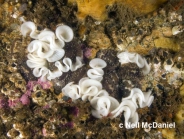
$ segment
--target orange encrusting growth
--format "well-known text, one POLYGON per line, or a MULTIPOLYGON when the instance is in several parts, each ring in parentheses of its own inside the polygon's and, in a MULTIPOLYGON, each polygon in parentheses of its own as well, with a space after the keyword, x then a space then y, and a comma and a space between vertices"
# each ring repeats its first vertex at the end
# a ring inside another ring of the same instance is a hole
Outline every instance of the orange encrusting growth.
MULTIPOLYGON (((77 15, 78 19, 83 20, 84 20, 87 15, 92 16, 94 19, 102 21, 107 18, 107 15, 106 10, 107 6, 111 6, 112 5, 116 2, 119 3, 123 3, 128 7, 132 8, 133 10, 141 15, 142 14, 146 14, 151 12, 155 10, 163 3, 167 1, 168 0, 141 0, 137 1, 133 0, 107 0, 103 1, 95 0, 76 0, 78 6, 78 11, 77 15)), ((68 2, 74 2, 75 0, 71 0, 68 2)))

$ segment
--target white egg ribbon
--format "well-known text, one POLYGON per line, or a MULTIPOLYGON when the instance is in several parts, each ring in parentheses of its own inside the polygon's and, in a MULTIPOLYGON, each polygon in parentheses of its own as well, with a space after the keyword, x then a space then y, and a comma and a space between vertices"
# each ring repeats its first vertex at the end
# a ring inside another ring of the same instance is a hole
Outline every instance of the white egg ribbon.
POLYGON ((59 50, 55 50, 53 54, 49 57, 47 59, 48 62, 54 62, 60 60, 62 57, 63 59, 63 57, 65 53, 64 49, 57 49, 59 50))
POLYGON ((92 99, 91 99, 90 103, 93 108, 92 113, 93 116, 97 118, 100 118, 108 116, 110 112, 117 108, 119 106, 119 102, 114 98, 109 96, 102 96, 100 97, 95 97, 92 99))
POLYGON ((99 58, 94 58, 96 59, 92 59, 89 64, 92 69, 89 69, 87 72, 87 76, 92 79, 94 79, 98 81, 102 81, 103 80, 103 76, 104 74, 103 67, 104 69, 107 65, 105 61, 99 58))
MULTIPOLYGON (((110 118, 114 118, 118 116, 123 112, 125 120, 125 125, 135 124, 138 123, 139 117, 138 118, 138 113, 136 111, 136 105, 130 100, 126 100, 122 101, 118 107, 110 113, 110 118)), ((124 126, 128 129, 129 129, 132 127, 124 126)))
MULTIPOLYGON (((83 78, 79 81, 79 85, 81 89, 82 98, 81 96, 82 100, 87 101, 85 100, 89 100, 90 101, 94 96, 98 96, 99 95, 99 91, 103 90, 102 89, 102 85, 99 81, 92 79, 87 78, 83 78)), ((105 92, 100 92, 103 93, 105 92)))
POLYGON ((26 63, 27 63, 28 67, 33 68, 33 75, 37 77, 40 77, 45 80, 45 78, 49 80, 54 79, 62 75, 64 71, 65 72, 68 72, 69 70, 74 71, 83 66, 81 57, 76 57, 76 63, 73 64, 70 58, 64 58, 63 60, 63 64, 58 61, 58 60, 62 59, 65 54, 65 52, 63 48, 65 44, 65 42, 69 42, 73 39, 74 35, 73 31, 72 30, 69 26, 65 25, 61 25, 56 28, 56 32, 55 33, 48 29, 45 29, 41 31, 42 32, 37 31, 36 26, 33 22, 29 21, 28 22, 24 22, 21 26, 21 33, 25 36, 30 33, 30 37, 37 40, 34 40, 29 44, 27 49, 29 53, 27 57, 28 59, 26 63), (54 71, 50 71, 47 67, 47 63, 50 62, 55 62, 55 65, 58 69, 54 71))
POLYGON ((22 24, 20 29, 21 33, 24 37, 28 34, 30 34, 30 37, 34 39, 38 39, 38 33, 39 33, 36 29, 36 27, 34 23, 30 21, 26 22, 25 22, 22 24))
POLYGON ((56 28, 56 33, 55 31, 57 38, 61 41, 70 42, 73 38, 74 34, 73 31, 69 26, 65 25, 61 25, 56 28))
POLYGON ((119 62, 122 64, 129 63, 136 63, 139 68, 142 68, 142 71, 144 75, 148 74, 150 71, 150 64, 149 66, 145 58, 141 57, 140 55, 136 53, 122 52, 118 54, 117 57, 119 58, 119 62))
POLYGON ((139 102, 139 107, 142 108, 148 106, 148 107, 152 104, 154 97, 155 96, 151 96, 151 90, 150 90, 147 92, 143 92, 138 88, 133 88, 131 91, 130 95, 128 97, 124 98, 122 98, 122 101, 127 100, 132 100, 132 101, 136 106, 136 108, 138 108, 137 101, 139 102))
POLYGON ((68 83, 62 90, 62 91, 64 95, 70 97, 74 102, 77 98, 78 100, 81 96, 81 90, 79 86, 80 85, 76 85, 72 82, 68 83))
POLYGON ((40 78, 42 81, 46 81, 47 79, 47 77, 46 77, 49 71, 50 70, 46 67, 40 67, 42 68, 37 67, 33 69, 33 75, 36 77, 42 77, 40 78))
MULTIPOLYGON (((107 65, 105 61, 99 58, 94 58, 96 59, 91 60, 89 64, 92 69, 89 69, 87 73, 88 77, 83 78, 79 81, 78 85, 71 82, 66 85, 62 90, 63 94, 69 97, 74 101, 80 98, 84 101, 90 101, 91 106, 93 107, 92 114, 94 117, 99 118, 107 117, 114 118, 118 116, 123 112, 125 119, 125 124, 132 123, 137 123, 139 119, 138 114, 135 110, 139 107, 142 108, 147 106, 149 107, 153 101, 154 97, 152 96, 150 91, 143 93, 139 88, 133 88, 129 96, 122 99, 121 104, 114 98, 110 96, 107 91, 103 89, 101 82, 103 78, 104 72, 103 70, 107 65)), ((72 41, 74 35, 72 29, 66 25, 62 25, 58 26, 55 33, 47 29, 40 32, 36 30, 36 26, 33 22, 27 21, 29 22, 24 22, 21 26, 21 33, 25 36, 29 33, 31 38, 36 39, 31 42, 28 46, 28 56, 27 65, 31 68, 33 68, 33 75, 36 77, 41 77, 42 81, 54 79, 61 76, 63 72, 74 71, 83 66, 82 60, 80 57, 76 57, 76 62, 73 64, 70 58, 63 58, 65 52, 63 48, 66 42, 72 41), (49 70, 47 64, 49 62, 53 62, 57 69, 54 71, 49 70), (62 64, 59 60, 63 57, 62 64)), ((119 61, 123 64, 129 62, 137 64, 139 68, 142 68, 144 75, 148 74, 150 70, 150 66, 148 65, 147 61, 138 54, 125 52, 121 52, 123 53, 118 54, 119 61)), ((128 129, 132 127, 125 126, 128 129)))
POLYGON ((33 53, 35 53, 38 57, 43 58, 47 58, 51 56, 52 54, 53 56, 54 51, 52 50, 50 50, 50 48, 49 44, 38 40, 33 40, 28 46, 27 48, 28 52, 33 53))
MULTIPOLYGON (((90 101, 90 103, 93 109, 92 111, 92 115, 97 118, 101 118, 106 117, 115 118, 121 114, 122 113, 123 113, 125 120, 125 126, 127 129, 131 129, 131 124, 137 124, 139 119, 138 114, 136 111, 138 107, 142 108, 147 106, 149 107, 153 101, 154 97, 151 95, 151 91, 145 92, 143 93, 140 89, 136 88, 132 89, 130 94, 127 98, 122 98, 121 104, 114 98, 110 96, 109 95, 107 91, 102 88, 102 85, 100 81, 103 79, 104 72, 102 69, 106 67, 107 65, 105 61, 99 58, 95 58, 89 62, 89 64, 92 69, 89 69, 87 72, 88 77, 82 78, 77 85, 72 82, 66 85, 62 90, 62 91, 66 96, 71 97, 75 102, 75 100, 80 98, 84 101, 90 101), (139 107, 137 104, 138 101, 139 107)), ((125 63, 132 62, 136 63, 139 67, 143 69, 143 73, 145 74, 149 73, 151 67, 147 64, 146 60, 139 55, 137 54, 126 53, 128 52, 122 53, 117 56, 119 57, 121 64, 125 63)), ((66 69, 61 66, 61 67, 57 69, 66 69)))
MULTIPOLYGON (((55 35, 54 32, 51 31, 47 29, 44 29, 43 32, 42 30, 38 36, 38 39, 41 41, 49 43, 50 47, 51 50, 62 49, 63 48, 65 44, 64 40, 57 40, 55 35)), ((73 38, 73 35, 72 36, 73 38)))
POLYGON ((62 65, 59 61, 55 62, 55 66, 59 69, 58 70, 65 72, 68 72, 69 70, 73 71, 77 71, 76 70, 84 65, 82 62, 82 58, 80 57, 76 57, 76 61, 75 64, 72 64, 72 62, 70 58, 65 58, 63 59, 63 63, 62 65), (64 63, 64 67, 63 65, 64 63))
POLYGON ((47 77, 48 80, 54 79, 61 76, 63 73, 64 72, 68 72, 69 70, 74 71, 83 66, 82 61, 83 60, 79 57, 76 57, 76 63, 72 64, 72 62, 70 58, 64 58, 63 60, 63 64, 62 64, 58 61, 55 62, 55 66, 57 67, 57 70, 53 71, 50 71, 50 69, 47 77), (64 67, 63 65, 64 63, 64 67))
POLYGON ((27 56, 28 60, 26 62, 28 66, 28 67, 33 68, 37 68, 35 67, 39 68, 43 67, 47 65, 47 63, 46 59, 41 58, 34 54, 29 53, 27 56))
POLYGON ((80 98, 84 101, 90 100, 96 97, 106 96, 110 96, 109 95, 107 91, 102 89, 101 83, 95 80, 87 78, 86 76, 85 78, 83 78, 79 81, 79 85, 77 85, 72 82, 68 83, 62 90, 62 91, 64 95, 69 97, 73 99, 71 100, 76 100, 76 99, 80 98), (90 83, 91 81, 91 85, 90 83), (68 91, 69 90, 71 91, 68 91), (77 96, 79 97, 76 97, 77 96))
POLYGON ((122 113, 124 114, 125 122, 125 126, 128 130, 129 129, 133 128, 129 125, 133 124, 137 124, 139 119, 138 114, 136 111, 138 107, 137 102, 138 101, 140 109, 141 108, 148 106, 149 107, 153 101, 154 97, 152 96, 151 95, 151 91, 149 91, 144 93, 139 89, 134 87, 131 91, 130 96, 123 98, 120 104, 119 103, 116 99, 110 96, 109 95, 107 91, 102 88, 102 86, 101 82, 94 79, 91 79, 87 77, 80 79, 78 86, 72 82, 66 85, 62 90, 63 94, 66 96, 70 97, 74 101, 80 98, 84 101, 90 101, 91 106, 93 107, 92 114, 94 117, 99 118, 107 117, 107 116, 111 118, 115 118, 121 114, 122 113))

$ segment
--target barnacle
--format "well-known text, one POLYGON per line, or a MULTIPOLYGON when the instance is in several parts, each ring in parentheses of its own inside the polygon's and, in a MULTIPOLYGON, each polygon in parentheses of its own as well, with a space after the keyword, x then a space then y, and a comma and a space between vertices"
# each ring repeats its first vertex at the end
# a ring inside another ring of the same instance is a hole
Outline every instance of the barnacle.
POLYGON ((172 34, 175 35, 179 34, 180 33, 184 30, 183 27, 179 26, 174 26, 172 29, 172 34))
POLYGON ((11 72, 16 72, 17 70, 17 63, 16 62, 12 62, 11 64, 10 62, 8 67, 11 72))
POLYGON ((19 132, 13 128, 7 132, 7 136, 10 138, 13 138, 19 135, 19 132))
POLYGON ((25 88, 26 83, 25 80, 21 79, 19 81, 18 79, 15 83, 15 87, 20 88, 22 92, 25 92, 26 90, 26 86, 25 88))
POLYGON ((19 90, 10 89, 8 95, 9 99, 18 99, 22 94, 23 93, 19 90))
POLYGON ((38 90, 34 92, 33 92, 31 97, 32 97, 33 102, 39 104, 37 105, 41 105, 42 106, 46 104, 46 102, 47 92, 43 90, 38 90))
POLYGON ((10 85, 9 84, 5 84, 3 88, 1 90, 2 93, 6 95, 10 94, 9 93, 9 89, 10 85))

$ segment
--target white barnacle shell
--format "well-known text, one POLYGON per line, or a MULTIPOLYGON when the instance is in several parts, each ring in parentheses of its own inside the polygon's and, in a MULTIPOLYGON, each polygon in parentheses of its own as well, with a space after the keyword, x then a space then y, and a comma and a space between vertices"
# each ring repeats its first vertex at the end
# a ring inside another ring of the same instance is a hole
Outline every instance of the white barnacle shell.
MULTIPOLYGON (((10 138, 14 138, 13 137, 10 133, 12 129, 8 131, 6 135, 10 138)), ((13 129, 13 130, 17 131, 14 129, 13 129)))
POLYGON ((50 49, 54 50, 63 48, 65 44, 63 40, 56 40, 56 36, 55 36, 54 32, 51 31, 47 29, 44 29, 43 32, 42 30, 38 36, 38 39, 41 41, 46 42, 50 44, 50 49))
POLYGON ((19 135, 15 138, 18 138, 22 139, 26 137, 25 133, 23 131, 19 131, 19 135))
POLYGON ((21 30, 20 30, 22 34, 24 37, 29 33, 30 33, 30 37, 36 39, 38 38, 38 34, 36 30, 36 27, 34 23, 30 21, 26 21, 28 22, 24 22, 21 26, 21 30))
POLYGON ((102 69, 98 68, 94 69, 89 69, 87 72, 88 77, 92 79, 94 79, 98 81, 100 81, 104 78, 102 76, 104 75, 104 71, 102 69))
POLYGON ((181 74, 182 73, 183 75, 184 71, 182 65, 183 64, 176 64, 178 63, 174 64, 172 68, 171 67, 171 71, 172 71, 177 74, 181 74), (177 66, 178 65, 180 66, 177 66))
POLYGON ((40 68, 44 66, 46 66, 47 62, 45 59, 41 58, 34 54, 29 53, 27 57, 28 57, 28 60, 26 62, 28 66, 28 67, 33 68, 39 67, 40 68))
MULTIPOLYGON (((63 49, 59 49, 55 50, 51 56, 46 58, 49 62, 54 62, 59 60, 64 56, 65 52, 63 49)), ((51 49, 50 51, 52 51, 51 49)))
POLYGON ((98 95, 99 91, 102 90, 102 85, 99 81, 87 78, 86 76, 85 78, 83 78, 79 81, 79 85, 81 89, 82 99, 83 100, 91 100, 94 96, 98 95))
POLYGON ((151 91, 145 92, 144 93, 138 88, 133 88, 131 91, 130 95, 127 97, 122 99, 122 101, 127 100, 132 100, 132 101, 136 106, 136 108, 138 108, 137 101, 139 102, 140 109, 141 108, 148 106, 149 107, 152 103, 154 98, 155 97, 151 96, 151 91))
POLYGON ((174 26, 172 29, 172 34, 175 35, 179 34, 180 33, 183 31, 182 26, 174 26))
POLYGON ((172 72, 172 68, 174 64, 173 60, 171 59, 173 58, 170 58, 164 61, 164 69, 169 72, 172 72))
POLYGON ((94 58, 96 59, 92 59, 89 64, 91 68, 95 68, 93 69, 100 68, 101 69, 106 67, 107 65, 105 61, 99 58, 94 58))
POLYGON ((79 86, 80 85, 77 85, 72 82, 68 83, 62 90, 62 91, 64 95, 69 97, 73 100, 75 100, 81 97, 81 90, 79 86))
POLYGON ((55 32, 58 39, 61 41, 69 42, 73 39, 74 35, 73 31, 69 26, 65 25, 61 25, 57 27, 55 32))
POLYGON ((28 48, 27 48, 30 53, 36 52, 34 53, 36 53, 38 57, 43 58, 47 58, 51 56, 52 54, 53 56, 54 51, 50 49, 49 44, 46 43, 38 40, 33 40, 28 46, 28 48))
POLYGON ((119 102, 114 98, 109 96, 103 96, 99 97, 96 97, 91 100, 90 103, 94 110, 92 110, 92 115, 97 118, 101 118, 105 116, 108 116, 108 114, 119 106, 119 102))

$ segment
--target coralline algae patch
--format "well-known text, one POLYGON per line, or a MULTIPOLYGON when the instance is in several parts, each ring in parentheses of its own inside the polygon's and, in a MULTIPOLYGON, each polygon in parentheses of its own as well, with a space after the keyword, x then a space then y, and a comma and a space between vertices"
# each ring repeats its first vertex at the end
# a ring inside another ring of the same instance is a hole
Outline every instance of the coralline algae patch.
MULTIPOLYGON (((178 12, 171 10, 165 11, 163 7, 151 16, 138 18, 132 18, 127 25, 123 25, 121 21, 115 24, 114 19, 118 19, 119 15, 114 16, 112 11, 108 21, 101 22, 97 22, 88 16, 83 23, 77 21, 74 13, 76 12, 76 5, 67 5, 66 1, 42 1, 32 3, 20 1, 10 2, 5 2, 3 9, 7 15, 7 19, 0 24, 1 31, 0 42, 0 65, 1 63, 0 82, 1 89, 0 98, 0 134, 1 138, 123 138, 183 138, 183 127, 183 41, 179 39, 183 34, 183 26, 180 6, 178 12), (167 122, 171 123, 176 122, 176 129, 137 128, 131 129, 119 128, 120 123, 124 123, 127 121, 134 122, 163 123, 167 122), (56 31, 59 27, 69 25, 74 33, 70 42, 64 40, 68 35, 62 35, 71 31, 62 30, 56 31), (25 15, 22 30, 27 37, 23 37, 20 32, 21 24, 18 18, 21 14, 25 15), (28 4, 24 12, 20 14, 15 13, 24 4, 28 4), (83 25, 84 31, 78 34, 83 25), (28 19, 35 22, 25 23, 28 19), (50 16, 54 14, 58 15, 62 12, 61 16, 50 16), (79 61, 75 58, 80 55, 79 61), (62 51, 62 55, 56 55, 62 51), (43 8, 38 9, 41 4, 43 8), (7 28, 2 30, 2 26, 7 28), (53 57, 58 59, 53 61, 53 57), (28 9, 32 6, 33 10, 28 9), (62 21, 62 24, 56 25, 62 21)), ((174 7, 181 4, 177 1, 174 7)), ((6 17, 3 13, 1 16, 6 17)))

